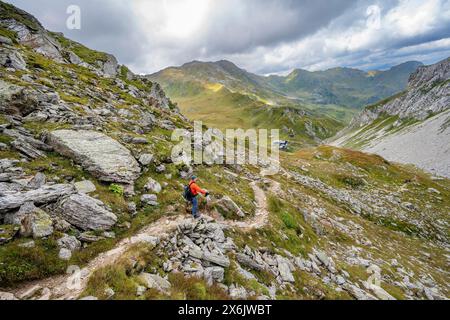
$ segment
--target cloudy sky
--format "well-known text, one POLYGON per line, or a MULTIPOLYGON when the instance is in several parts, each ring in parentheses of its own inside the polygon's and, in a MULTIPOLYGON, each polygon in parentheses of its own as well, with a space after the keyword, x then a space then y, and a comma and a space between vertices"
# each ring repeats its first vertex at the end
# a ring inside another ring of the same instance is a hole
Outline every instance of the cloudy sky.
POLYGON ((417 60, 430 64, 450 56, 450 0, 132 0, 5 0, 35 15, 49 30, 62 32, 67 36, 92 48, 111 53, 137 73, 152 73, 166 67, 179 65, 193 60, 210 61, 228 59, 249 71, 261 74, 285 73, 295 68, 318 70, 339 66, 354 67, 364 69, 384 69, 396 64, 410 60, 417 60), (81 8, 81 30, 70 30, 66 27, 67 7, 74 4, 81 8))

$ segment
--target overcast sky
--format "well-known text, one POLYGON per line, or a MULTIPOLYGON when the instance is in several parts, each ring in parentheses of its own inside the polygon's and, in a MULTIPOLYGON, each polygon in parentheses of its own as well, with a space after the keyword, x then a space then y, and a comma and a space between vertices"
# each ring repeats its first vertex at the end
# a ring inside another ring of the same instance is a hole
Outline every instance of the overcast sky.
POLYGON ((385 69, 393 65, 410 60, 417 60, 430 64, 450 56, 450 0, 131 0, 6 0, 35 15, 48 30, 63 32, 67 36, 92 48, 114 54, 120 62, 127 65, 136 73, 152 73, 169 66, 176 66, 193 60, 210 61, 225 59, 230 60, 249 71, 260 74, 285 73, 295 68, 318 70, 339 66, 354 67, 364 69, 385 69), (81 9, 81 30, 70 30, 66 27, 67 7, 72 4, 79 5, 81 9))

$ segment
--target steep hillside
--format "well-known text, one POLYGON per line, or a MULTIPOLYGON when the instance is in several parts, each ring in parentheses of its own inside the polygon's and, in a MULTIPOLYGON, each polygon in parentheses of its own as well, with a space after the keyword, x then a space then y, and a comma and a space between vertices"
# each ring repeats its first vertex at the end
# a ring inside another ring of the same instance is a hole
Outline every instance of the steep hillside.
POLYGON ((379 154, 389 160, 405 163, 412 163, 435 174, 450 177, 450 132, 449 128, 450 118, 449 110, 450 106, 450 58, 433 65, 421 68, 411 76, 408 89, 404 92, 368 107, 352 121, 349 127, 343 130, 331 144, 353 148, 379 154))
MULTIPOLYGON (((194 299, 442 299, 450 297, 448 266, 450 186, 449 179, 436 180, 418 169, 391 163, 380 157, 349 150, 323 146, 282 155, 280 173, 269 177, 262 175, 259 167, 243 165, 176 165, 170 157, 173 146, 171 135, 175 128, 193 128, 156 83, 134 75, 111 55, 91 50, 58 34, 47 32, 31 15, 0 1, 0 231, 0 300, 97 299, 113 300, 194 299), (194 173, 212 196, 201 200, 202 219, 190 218, 189 207, 181 196, 183 187, 194 173)), ((270 120, 292 119, 297 109, 288 109, 284 115, 278 114, 282 109, 269 109, 270 120)), ((250 115, 253 121, 268 121, 257 112, 250 115)))

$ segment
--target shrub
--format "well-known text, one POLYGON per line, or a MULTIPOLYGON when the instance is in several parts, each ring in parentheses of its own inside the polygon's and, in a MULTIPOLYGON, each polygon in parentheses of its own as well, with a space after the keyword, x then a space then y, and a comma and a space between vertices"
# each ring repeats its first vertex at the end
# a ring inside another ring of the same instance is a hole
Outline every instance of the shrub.
POLYGON ((115 184, 111 184, 109 188, 109 192, 110 190, 111 192, 121 196, 125 195, 124 194, 124 188, 122 186, 115 184))
POLYGON ((362 178, 358 177, 343 175, 341 175, 336 178, 340 181, 340 182, 355 189, 363 186, 366 184, 364 180, 362 178))

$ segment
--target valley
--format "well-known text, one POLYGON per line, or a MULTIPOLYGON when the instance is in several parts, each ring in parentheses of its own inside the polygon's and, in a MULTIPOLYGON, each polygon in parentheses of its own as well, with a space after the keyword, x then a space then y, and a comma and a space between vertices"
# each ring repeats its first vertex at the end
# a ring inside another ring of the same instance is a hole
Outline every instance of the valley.
POLYGON ((293 150, 318 144, 322 141, 335 135, 339 130, 344 128, 363 106, 388 97, 405 89, 409 75, 423 64, 416 62, 408 62, 385 71, 364 72, 356 69, 340 68, 317 72, 309 72, 305 70, 295 70, 286 77, 276 76, 261 76, 247 72, 228 61, 208 62, 195 61, 179 67, 169 68, 149 76, 149 79, 160 83, 169 96, 177 103, 183 113, 193 120, 203 121, 206 125, 220 129, 231 128, 281 128, 282 139, 290 140, 293 150))

